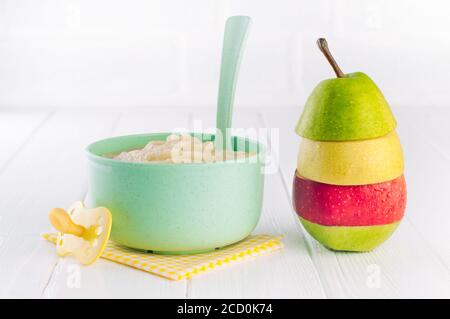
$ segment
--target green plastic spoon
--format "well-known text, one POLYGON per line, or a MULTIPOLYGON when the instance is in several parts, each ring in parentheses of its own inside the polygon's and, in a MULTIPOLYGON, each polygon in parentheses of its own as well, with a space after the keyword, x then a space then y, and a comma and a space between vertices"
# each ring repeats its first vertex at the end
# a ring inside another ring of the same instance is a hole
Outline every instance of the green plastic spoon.
POLYGON ((217 110, 216 125, 217 131, 215 145, 215 149, 231 149, 231 143, 229 130, 231 127, 234 97, 237 77, 240 63, 249 25, 251 20, 249 16, 233 16, 227 19, 224 36, 221 65, 219 89, 217 110), (218 138, 222 135, 222 139, 218 138))

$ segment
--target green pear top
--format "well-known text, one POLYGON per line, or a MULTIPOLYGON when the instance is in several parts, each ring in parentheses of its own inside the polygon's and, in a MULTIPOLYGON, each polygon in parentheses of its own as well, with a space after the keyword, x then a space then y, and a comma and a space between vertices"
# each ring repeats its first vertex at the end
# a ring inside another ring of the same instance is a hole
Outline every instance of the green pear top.
POLYGON ((304 110, 296 126, 296 132, 300 136, 314 140, 329 141, 341 141, 369 139, 384 136, 396 128, 396 122, 388 104, 381 92, 372 80, 366 74, 359 72, 344 75, 330 53, 325 39, 318 39, 318 45, 335 71, 337 78, 324 80, 317 85, 309 97, 305 105, 304 110))

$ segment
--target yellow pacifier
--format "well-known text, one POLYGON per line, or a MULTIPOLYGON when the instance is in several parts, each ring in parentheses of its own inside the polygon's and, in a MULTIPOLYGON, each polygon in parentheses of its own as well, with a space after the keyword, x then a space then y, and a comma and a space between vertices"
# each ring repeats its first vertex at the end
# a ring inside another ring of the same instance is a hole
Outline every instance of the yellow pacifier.
POLYGON ((58 255, 63 256, 71 254, 75 256, 82 264, 87 265, 91 264, 97 260, 103 252, 109 239, 112 223, 112 216, 107 208, 101 207, 90 209, 86 208, 82 202, 76 202, 66 211, 60 208, 55 208, 50 211, 49 215, 49 219, 52 225, 59 231, 57 236, 56 247, 58 255))

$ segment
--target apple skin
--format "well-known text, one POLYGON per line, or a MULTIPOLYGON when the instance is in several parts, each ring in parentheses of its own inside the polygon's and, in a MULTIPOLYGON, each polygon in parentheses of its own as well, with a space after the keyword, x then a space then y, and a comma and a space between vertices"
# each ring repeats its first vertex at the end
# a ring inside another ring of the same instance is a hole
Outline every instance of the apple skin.
POLYGON ((296 129, 297 134, 303 137, 320 141, 341 141, 370 139, 383 136, 394 130, 396 126, 396 121, 385 98, 374 82, 364 73, 358 72, 345 75, 346 77, 324 80, 317 85, 309 97, 305 105, 304 110, 297 124, 296 129))
POLYGON ((325 141, 316 141, 305 138, 302 138, 299 149, 297 161, 297 172, 306 179, 334 185, 356 185, 373 184, 391 180, 403 175, 404 167, 402 149, 397 133, 393 131, 384 136, 369 140, 355 141, 337 141, 333 142, 325 141))
POLYGON ((406 203, 406 185, 403 175, 393 180, 377 184, 353 186, 345 186, 325 184, 304 179, 296 173, 294 178, 293 193, 293 201, 295 210, 302 224, 309 234, 323 245, 331 250, 361 252, 370 251, 377 247, 390 237, 398 226, 404 214, 406 203))
POLYGON ((300 217, 299 218, 303 226, 313 238, 329 249, 337 251, 366 252, 373 250, 387 240, 391 236, 398 226, 400 222, 383 225, 365 226, 325 226, 310 222, 300 217))
POLYGON ((375 184, 350 186, 332 185, 308 180, 300 176, 296 173, 294 178, 293 193, 293 201, 295 210, 300 217, 310 222, 325 226, 363 226, 382 225, 389 224, 400 221, 404 214, 406 203, 406 183, 403 175, 393 180, 375 184))

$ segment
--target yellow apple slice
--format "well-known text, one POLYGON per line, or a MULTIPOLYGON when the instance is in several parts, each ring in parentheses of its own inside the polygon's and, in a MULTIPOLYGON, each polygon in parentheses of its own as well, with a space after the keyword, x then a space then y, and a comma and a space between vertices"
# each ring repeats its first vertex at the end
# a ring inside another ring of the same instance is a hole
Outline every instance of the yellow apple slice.
POLYGON ((341 185, 362 185, 378 183, 394 179, 403 174, 404 167, 402 149, 397 133, 394 131, 386 135, 378 138, 365 140, 332 142, 330 141, 318 141, 302 138, 299 150, 297 164, 297 170, 300 175, 307 179, 328 184, 341 185))

